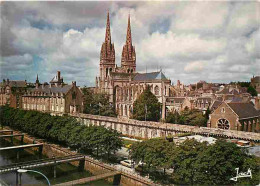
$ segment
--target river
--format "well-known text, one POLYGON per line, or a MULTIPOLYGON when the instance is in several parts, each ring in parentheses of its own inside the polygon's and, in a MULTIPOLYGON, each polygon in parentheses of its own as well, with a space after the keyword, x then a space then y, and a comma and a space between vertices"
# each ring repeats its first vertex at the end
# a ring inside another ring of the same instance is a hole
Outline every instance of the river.
MULTIPOLYGON (((49 166, 32 169, 38 171, 46 175, 50 181, 51 185, 52 185, 69 181, 86 177, 92 176, 91 172, 85 171, 79 172, 76 166, 74 166, 68 163, 64 163, 57 166, 57 175, 55 179, 53 176, 53 166, 49 166)), ((47 185, 47 182, 45 178, 39 174, 31 172, 27 172, 29 173, 22 173, 22 185, 26 184, 31 185, 43 185, 43 184, 47 185)), ((6 151, 0 152, 0 166, 8 165, 9 164, 18 162, 16 158, 16 151, 14 150, 8 150, 10 151, 6 151)), ((0 185, 15 185, 16 183, 16 173, 14 172, 10 172, 8 173, 0 174, 0 185)), ((21 151, 20 155, 20 159, 19 162, 36 160, 38 158, 37 154, 32 154, 26 151, 21 151)), ((103 180, 99 180, 99 181, 92 182, 87 184, 88 185, 98 186, 111 185, 113 185, 103 180)), ((3 140, 5 139, 0 139, 0 147, 5 147, 12 146, 12 144, 8 141, 3 140)), ((43 156, 42 156, 42 158, 48 158, 43 156)))

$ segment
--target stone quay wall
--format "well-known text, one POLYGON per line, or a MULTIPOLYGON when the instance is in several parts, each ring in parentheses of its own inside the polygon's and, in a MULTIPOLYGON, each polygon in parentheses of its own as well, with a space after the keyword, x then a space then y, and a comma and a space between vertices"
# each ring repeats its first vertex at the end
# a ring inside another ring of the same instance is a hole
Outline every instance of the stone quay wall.
MULTIPOLYGON (((78 154, 77 153, 68 149, 55 144, 46 143, 44 139, 39 139, 24 133, 23 132, 24 135, 23 142, 29 144, 36 143, 43 143, 43 147, 42 154, 48 157, 49 158, 55 157, 59 157, 78 154)), ((98 175, 118 170, 114 167, 115 166, 109 164, 103 163, 88 156, 85 156, 85 162, 84 169, 88 171, 94 175, 98 175)), ((143 177, 137 175, 133 175, 130 173, 123 170, 119 170, 121 173, 120 185, 125 186, 135 186, 152 185, 156 185, 143 177)), ((37 148, 32 148, 28 149, 24 149, 28 152, 34 154, 39 149, 37 148)), ((79 165, 79 161, 74 161, 76 162, 70 162, 72 165, 77 166, 79 165)), ((107 181, 112 182, 113 182, 114 177, 109 177, 111 178, 106 178, 107 181)), ((21 134, 21 132, 19 131, 13 131, 13 134, 21 134)), ((10 127, 6 127, 3 129, 10 130, 14 130, 10 128, 8 128, 10 127)), ((19 140, 21 138, 19 137, 13 137, 19 140)), ((9 141, 10 141, 10 138, 5 139, 9 141)), ((20 144, 15 144, 18 145, 20 144)))
POLYGON ((227 130, 215 128, 192 126, 175 124, 158 122, 145 121, 141 121, 130 119, 119 118, 102 116, 86 114, 79 113, 77 114, 69 114, 70 116, 75 117, 83 124, 87 126, 91 125, 102 126, 114 129, 122 133, 122 134, 130 137, 146 139, 169 136, 180 133, 189 133, 202 135, 206 136, 219 137, 241 139, 251 141, 260 142, 260 133, 248 132, 232 130, 227 130))

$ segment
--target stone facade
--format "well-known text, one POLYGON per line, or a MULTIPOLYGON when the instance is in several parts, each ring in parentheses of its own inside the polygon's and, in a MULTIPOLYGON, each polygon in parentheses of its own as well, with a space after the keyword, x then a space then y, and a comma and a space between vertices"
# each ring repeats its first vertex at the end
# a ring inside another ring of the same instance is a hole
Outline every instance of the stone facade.
POLYGON ((214 111, 210 116, 208 124, 208 127, 215 128, 220 128, 226 130, 246 131, 251 132, 260 132, 260 123, 259 125, 260 118, 260 114, 254 107, 251 103, 232 103, 222 102, 214 111))
POLYGON ((201 111, 204 113, 209 108, 212 103, 213 100, 211 98, 205 97, 169 97, 166 99, 166 103, 167 111, 165 112, 174 112, 176 111, 180 113, 182 111, 186 109, 196 109, 201 111))
POLYGON ((26 92, 27 88, 27 82, 25 81, 10 81, 9 79, 5 80, 5 78, 1 84, 0 82, 0 105, 9 105, 10 107, 17 108, 21 108, 22 103, 21 102, 21 96, 26 92))
POLYGON ((63 78, 60 77, 60 72, 58 71, 56 76, 50 81, 50 84, 39 84, 38 79, 36 81, 36 87, 28 90, 22 97, 22 108, 26 110, 34 110, 48 112, 73 113, 78 112, 83 112, 83 94, 80 89, 76 86, 76 82, 74 82, 70 85, 65 85, 63 82, 63 78))
MULTIPOLYGON (((123 47, 121 59, 121 67, 117 67, 115 64, 115 53, 114 44, 111 43, 110 22, 108 12, 107 19, 105 40, 102 45, 100 55, 100 76, 96 78, 96 87, 99 92, 106 92, 109 96, 109 101, 115 105, 116 110, 119 117, 131 117, 133 109, 133 104, 136 98, 142 93, 145 88, 149 86, 151 90, 156 96, 161 103, 165 104, 166 97, 169 96, 170 88, 171 81, 166 78, 162 72, 142 73, 136 73, 136 57, 135 48, 132 44, 131 28, 130 21, 130 15, 128 18, 128 25, 127 29, 126 42, 123 47)), ((162 110, 162 116, 164 119, 165 113, 165 105, 162 110)))
POLYGON ((259 96, 260 94, 260 76, 253 76, 253 78, 251 78, 251 85, 255 88, 258 93, 259 96))

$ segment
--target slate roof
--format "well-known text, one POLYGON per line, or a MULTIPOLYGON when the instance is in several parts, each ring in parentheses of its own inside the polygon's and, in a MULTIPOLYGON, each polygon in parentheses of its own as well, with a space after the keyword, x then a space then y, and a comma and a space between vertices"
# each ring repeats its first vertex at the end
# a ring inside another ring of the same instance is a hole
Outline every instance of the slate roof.
POLYGON ((210 107, 211 110, 214 110, 219 107, 219 106, 222 102, 223 101, 215 100, 211 106, 210 107))
MULTIPOLYGON (((11 87, 26 87, 27 86, 27 82, 25 81, 9 81, 9 84, 8 85, 11 87)), ((1 86, 4 86, 3 82, 2 81, 1 86)), ((7 82, 6 80, 5 85, 7 85, 7 82)))
POLYGON ((240 97, 233 97, 233 99, 231 99, 231 102, 236 102, 237 103, 238 102, 242 102, 244 100, 240 97))
POLYGON ((134 74, 127 73, 121 72, 111 72, 110 75, 111 73, 111 77, 112 75, 114 79, 119 79, 117 78, 123 79, 121 78, 126 79, 127 79, 131 76, 134 76, 134 74))
POLYGON ((167 98, 167 102, 175 101, 175 103, 183 103, 185 99, 186 98, 175 97, 173 98, 167 98))
POLYGON ((255 108, 252 103, 243 103, 239 102, 241 103, 227 103, 230 107, 239 117, 239 119, 241 119, 253 117, 259 117, 260 115, 260 114, 255 108))
POLYGON ((138 81, 154 80, 167 80, 167 79, 164 74, 161 71, 159 72, 144 73, 142 74, 138 73, 134 78, 133 80, 138 81))
POLYGON ((43 92, 48 94, 53 93, 62 93, 66 94, 72 87, 74 85, 67 85, 55 87, 50 87, 49 85, 45 85, 43 86, 39 86, 39 88, 34 88, 29 91, 32 92, 43 92))
POLYGON ((230 93, 228 88, 224 88, 224 89, 218 92, 218 94, 229 94, 230 93))

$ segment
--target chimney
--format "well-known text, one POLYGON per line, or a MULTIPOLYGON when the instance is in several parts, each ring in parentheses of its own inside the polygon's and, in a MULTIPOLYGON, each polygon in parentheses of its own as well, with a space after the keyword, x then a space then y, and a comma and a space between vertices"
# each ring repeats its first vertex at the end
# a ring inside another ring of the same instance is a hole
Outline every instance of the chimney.
POLYGON ((60 79, 60 71, 57 71, 57 78, 59 82, 60 79))
POLYGON ((9 84, 9 79, 7 79, 7 84, 9 84))

